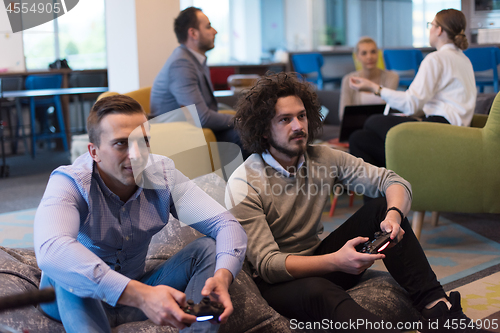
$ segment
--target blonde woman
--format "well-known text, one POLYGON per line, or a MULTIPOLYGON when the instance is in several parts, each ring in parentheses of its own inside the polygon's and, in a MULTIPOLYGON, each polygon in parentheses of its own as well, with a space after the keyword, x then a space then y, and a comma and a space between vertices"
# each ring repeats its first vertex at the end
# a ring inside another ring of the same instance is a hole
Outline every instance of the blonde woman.
POLYGON ((355 48, 355 56, 362 66, 361 70, 350 73, 343 77, 341 88, 341 94, 339 106, 339 118, 342 120, 345 106, 354 105, 385 104, 385 101, 372 93, 357 90, 350 87, 349 82, 352 77, 366 79, 374 83, 378 86, 382 86, 392 89, 397 89, 399 82, 399 78, 398 74, 392 71, 383 70, 377 67, 379 55, 379 51, 375 41, 369 37, 362 37, 358 42, 355 48))
POLYGON ((393 108, 403 112, 403 116, 384 116, 378 115, 370 117, 365 123, 364 128, 353 133, 350 138, 350 153, 362 158, 367 162, 381 167, 385 166, 385 138, 389 129, 403 122, 416 121, 438 122, 460 126, 470 126, 475 106, 477 93, 472 65, 470 61, 462 51, 468 47, 468 42, 464 33, 466 26, 466 20, 463 12, 453 9, 448 9, 438 12, 432 22, 428 22, 430 45, 438 49, 424 58, 412 83, 406 91, 397 91, 377 84, 367 79, 354 77, 350 78, 350 87, 359 91, 365 91, 379 96, 393 108))

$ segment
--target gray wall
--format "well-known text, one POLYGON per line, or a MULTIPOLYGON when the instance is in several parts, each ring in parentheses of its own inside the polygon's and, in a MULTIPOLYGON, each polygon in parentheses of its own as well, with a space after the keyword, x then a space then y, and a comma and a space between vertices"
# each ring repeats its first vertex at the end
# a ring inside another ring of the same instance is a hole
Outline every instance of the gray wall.
POLYGON ((346 17, 347 45, 355 45, 361 36, 367 36, 371 37, 378 43, 380 48, 393 47, 412 47, 412 0, 346 0, 346 17))

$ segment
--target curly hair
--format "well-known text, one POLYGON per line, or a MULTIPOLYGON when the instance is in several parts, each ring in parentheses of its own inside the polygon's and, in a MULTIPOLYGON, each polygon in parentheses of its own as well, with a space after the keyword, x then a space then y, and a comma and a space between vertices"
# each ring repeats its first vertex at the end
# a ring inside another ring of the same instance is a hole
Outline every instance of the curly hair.
POLYGON ((235 121, 235 127, 239 134, 244 148, 250 152, 259 154, 268 150, 270 146, 269 140, 264 137, 271 137, 271 121, 274 117, 276 113, 275 106, 280 97, 296 96, 300 98, 304 105, 308 122, 308 144, 314 141, 314 139, 322 130, 322 121, 321 106, 319 102, 318 97, 310 83, 298 78, 297 73, 283 73, 271 74, 267 73, 245 94, 239 99, 235 107, 236 112, 235 121))

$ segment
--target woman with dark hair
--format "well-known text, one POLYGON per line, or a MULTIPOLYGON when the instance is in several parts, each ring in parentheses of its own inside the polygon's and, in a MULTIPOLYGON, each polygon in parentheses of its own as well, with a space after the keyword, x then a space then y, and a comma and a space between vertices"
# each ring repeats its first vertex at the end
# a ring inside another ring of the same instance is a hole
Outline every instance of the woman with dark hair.
POLYGON ((453 9, 446 9, 437 13, 433 21, 428 23, 430 45, 438 49, 425 57, 410 87, 405 91, 397 91, 384 87, 365 79, 353 77, 350 81, 350 85, 353 89, 371 92, 385 100, 393 108, 402 112, 401 116, 391 115, 384 116, 380 115, 370 117, 366 122, 363 129, 352 134, 350 138, 350 148, 351 154, 362 158, 367 162, 381 167, 385 166, 385 141, 386 135, 390 128, 400 123, 412 121, 423 121, 445 123, 460 126, 470 126, 475 106, 477 92, 472 64, 462 51, 468 47, 467 39, 464 33, 466 26, 466 20, 463 12, 453 9))

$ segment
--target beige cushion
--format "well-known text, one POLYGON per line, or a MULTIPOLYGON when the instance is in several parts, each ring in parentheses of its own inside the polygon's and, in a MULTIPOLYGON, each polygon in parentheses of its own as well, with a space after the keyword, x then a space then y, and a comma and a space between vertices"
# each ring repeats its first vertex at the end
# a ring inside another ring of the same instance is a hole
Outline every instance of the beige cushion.
POLYGON ((231 75, 227 78, 227 82, 231 89, 232 90, 236 92, 239 92, 243 90, 248 89, 254 86, 260 77, 259 75, 253 74, 233 74, 235 75, 231 75))
POLYGON ((80 135, 74 135, 72 136, 71 149, 71 163, 72 163, 80 156, 87 152, 88 152, 88 148, 89 138, 88 134, 84 134, 80 135))
POLYGON ((168 123, 151 124, 150 132, 151 137, 150 142, 151 153, 165 156, 173 160, 177 169, 191 179, 207 174, 211 173, 220 167, 220 162, 218 162, 218 153, 216 144, 212 143, 209 150, 203 129, 197 127, 186 122, 172 122, 168 123), (214 168, 212 157, 215 157, 216 163, 214 168))

